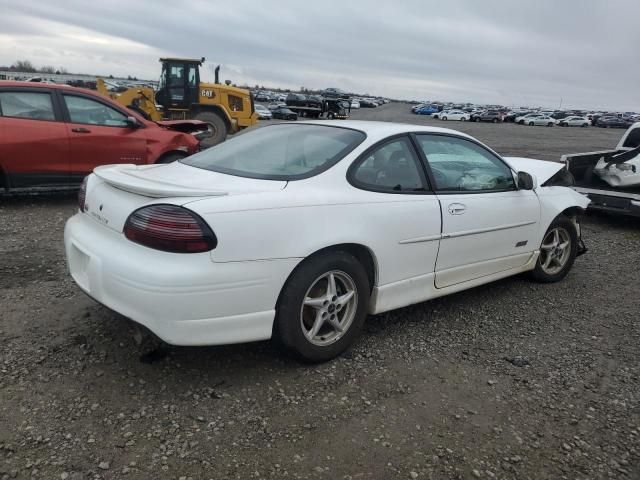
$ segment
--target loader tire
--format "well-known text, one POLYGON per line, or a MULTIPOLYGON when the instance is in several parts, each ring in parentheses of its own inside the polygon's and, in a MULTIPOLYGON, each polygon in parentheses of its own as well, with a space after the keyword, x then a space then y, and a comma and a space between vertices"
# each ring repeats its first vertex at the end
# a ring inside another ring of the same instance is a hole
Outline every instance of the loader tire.
POLYGON ((201 147, 206 148, 219 144, 225 140, 228 132, 227 126, 224 120, 217 113, 209 111, 202 111, 194 116, 194 119, 202 121, 209 124, 210 131, 210 135, 201 140, 201 147))

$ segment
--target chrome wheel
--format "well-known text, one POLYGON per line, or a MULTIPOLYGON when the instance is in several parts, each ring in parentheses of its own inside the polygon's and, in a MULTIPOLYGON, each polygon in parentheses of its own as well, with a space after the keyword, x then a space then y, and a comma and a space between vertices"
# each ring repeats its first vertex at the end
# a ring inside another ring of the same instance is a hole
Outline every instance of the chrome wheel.
POLYGON ((353 280, 347 273, 337 270, 326 273, 317 278, 306 292, 300 312, 300 324, 305 338, 311 343, 318 346, 327 346, 339 340, 347 331, 353 322, 357 311, 358 299, 357 289, 353 280))
POLYGON ((549 275, 556 275, 564 268, 571 255, 571 237, 568 231, 561 227, 556 227, 547 233, 541 245, 540 260, 540 265, 543 271, 549 275))

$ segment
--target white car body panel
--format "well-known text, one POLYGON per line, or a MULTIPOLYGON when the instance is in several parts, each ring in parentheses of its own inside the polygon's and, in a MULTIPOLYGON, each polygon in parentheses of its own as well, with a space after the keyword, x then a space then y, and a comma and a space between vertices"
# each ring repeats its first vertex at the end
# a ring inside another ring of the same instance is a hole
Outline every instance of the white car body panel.
MULTIPOLYGON (((289 275, 305 258, 324 248, 351 243, 368 249, 375 266, 375 280, 368 312, 378 313, 458 291, 535 268, 541 239, 553 218, 568 208, 585 208, 589 200, 564 186, 490 193, 420 194, 383 193, 359 189, 347 182, 347 170, 354 160, 372 145, 395 134, 410 132, 446 133, 470 139, 460 132, 437 128, 377 122, 344 121, 339 126, 359 129, 367 133, 366 140, 338 163, 319 175, 296 181, 257 180, 211 172, 176 162, 156 168, 121 166, 102 167, 89 177, 86 193, 87 211, 70 218, 65 229, 65 246, 71 275, 82 290, 108 307, 148 327, 167 343, 183 345, 222 344, 266 339, 271 336, 278 296, 289 275), (214 231, 219 243, 210 253, 174 254, 151 249, 127 240, 122 232, 129 214, 140 207, 156 203, 181 205, 198 214, 214 231)), ((540 185, 562 168, 562 164, 521 158, 504 159, 513 170, 531 173, 540 185)), ((333 126, 333 122, 305 122, 333 126)))

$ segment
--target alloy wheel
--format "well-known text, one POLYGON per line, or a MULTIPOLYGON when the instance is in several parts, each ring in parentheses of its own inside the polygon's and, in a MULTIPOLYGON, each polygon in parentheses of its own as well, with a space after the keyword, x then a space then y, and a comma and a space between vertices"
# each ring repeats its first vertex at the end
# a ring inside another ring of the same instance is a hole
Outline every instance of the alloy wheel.
POLYGON ((311 343, 318 346, 327 346, 337 341, 346 334, 355 317, 358 304, 358 296, 355 283, 349 275, 339 270, 333 270, 322 275, 315 280, 305 294, 300 313, 300 324, 305 338, 311 343))
POLYGON ((563 269, 571 255, 571 237, 568 231, 561 227, 556 227, 547 233, 541 245, 540 260, 540 265, 543 271, 549 275, 555 275, 563 269))

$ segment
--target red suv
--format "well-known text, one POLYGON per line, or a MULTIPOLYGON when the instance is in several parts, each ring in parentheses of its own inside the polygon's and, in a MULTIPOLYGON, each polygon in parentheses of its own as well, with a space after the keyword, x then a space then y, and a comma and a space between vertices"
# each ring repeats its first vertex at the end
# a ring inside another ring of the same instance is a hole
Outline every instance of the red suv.
POLYGON ((68 188, 77 187, 83 178, 97 166, 116 163, 145 164, 170 162, 196 152, 199 148, 199 141, 194 135, 206 129, 206 124, 196 121, 153 122, 105 97, 87 90, 63 85, 0 81, 0 190, 68 188))

